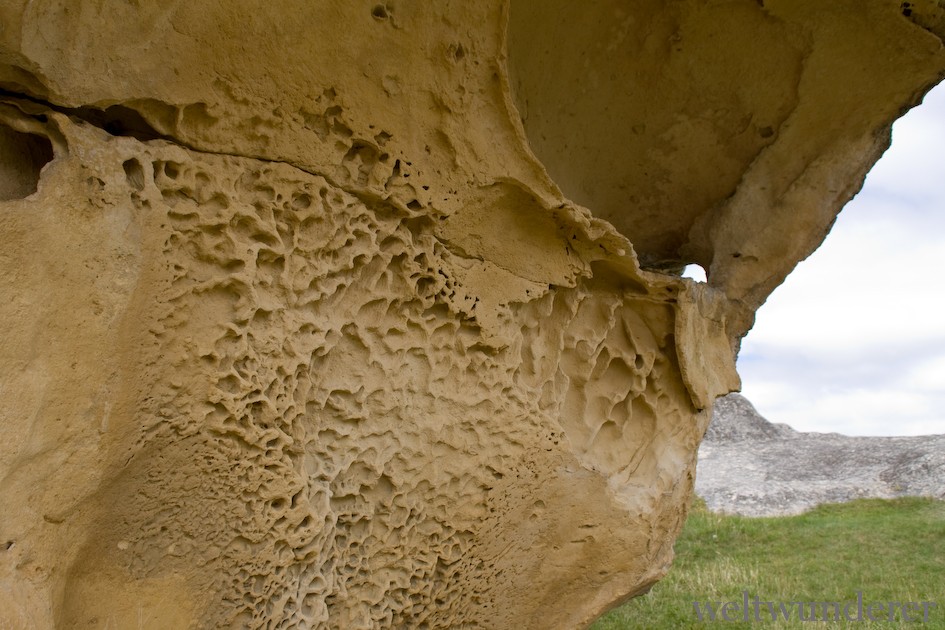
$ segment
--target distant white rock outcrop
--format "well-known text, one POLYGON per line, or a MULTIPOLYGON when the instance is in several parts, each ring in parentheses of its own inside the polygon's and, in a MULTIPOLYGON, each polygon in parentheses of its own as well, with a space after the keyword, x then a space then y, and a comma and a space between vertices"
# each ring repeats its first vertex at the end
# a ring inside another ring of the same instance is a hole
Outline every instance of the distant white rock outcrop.
POLYGON ((905 437, 855 437, 832 433, 811 433, 799 432, 784 424, 771 423, 761 416, 747 399, 737 393, 716 400, 713 418, 699 452, 696 493, 704 498, 710 510, 752 516, 796 515, 823 503, 838 503, 860 498, 891 498, 905 496, 927 496, 945 498, 945 435, 905 437))

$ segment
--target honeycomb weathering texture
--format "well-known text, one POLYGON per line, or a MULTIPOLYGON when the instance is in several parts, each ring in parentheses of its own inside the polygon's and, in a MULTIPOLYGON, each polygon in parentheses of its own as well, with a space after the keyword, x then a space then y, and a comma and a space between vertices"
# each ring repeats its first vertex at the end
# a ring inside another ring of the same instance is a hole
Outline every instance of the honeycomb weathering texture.
POLYGON ((767 2, 571 3, 416 3, 203 1, 153 4, 50 0, 0 5, 0 228, 4 234, 0 382, 4 395, 0 456, 0 626, 18 628, 579 628, 616 603, 644 591, 667 571, 693 486, 695 457, 714 397, 738 387, 733 352, 762 300, 817 243, 887 141, 890 123, 943 75, 942 10, 936 2, 767 2), (709 268, 709 285, 678 278, 672 270, 694 260, 709 268))
MULTIPOLYGON (((135 312, 135 326, 109 329, 105 347, 134 349, 115 380, 121 406, 110 407, 111 384, 103 385, 88 415, 103 451, 111 433, 120 432, 106 458, 121 460, 115 478, 99 486, 87 520, 95 525, 66 572, 60 613, 67 624, 130 623, 142 609, 160 625, 177 623, 162 616, 191 610, 207 627, 334 627, 508 625, 511 593, 523 582, 550 599, 565 578, 576 595, 593 598, 604 579, 640 553, 640 531, 675 531, 681 518, 662 497, 686 494, 697 427, 673 353, 672 307, 642 289, 591 279, 557 290, 522 280, 532 299, 507 306, 500 324, 504 338, 486 337, 474 318, 478 306, 461 279, 482 261, 453 253, 437 238, 438 220, 379 199, 363 200, 322 179, 286 165, 192 152, 160 142, 147 145, 76 127, 59 116, 76 156, 112 144, 105 158, 89 163, 69 155, 55 164, 71 182, 82 171, 85 198, 111 210, 123 236, 147 234, 136 251, 139 294, 91 295, 92 304, 110 302, 100 318, 135 312), (556 574, 554 564, 592 557, 602 573, 594 580, 556 574), (613 504, 602 513, 581 504, 608 495, 613 504), (549 526, 560 514, 581 515, 579 522, 549 526), (169 611, 160 603, 171 595, 183 608, 169 611), (546 546, 549 558, 530 553, 546 546)), ((60 526, 73 515, 43 514, 45 522, 60 526)), ((654 563, 668 562, 666 546, 649 552, 654 563)))

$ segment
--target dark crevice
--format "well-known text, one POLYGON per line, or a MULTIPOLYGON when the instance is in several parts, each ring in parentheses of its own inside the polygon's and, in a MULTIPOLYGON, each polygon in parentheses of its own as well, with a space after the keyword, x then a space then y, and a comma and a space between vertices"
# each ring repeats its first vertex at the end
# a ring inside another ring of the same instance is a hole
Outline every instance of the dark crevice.
POLYGON ((122 105, 114 105, 103 110, 90 107, 82 107, 70 110, 69 115, 80 119, 101 129, 114 136, 129 136, 141 141, 147 141, 163 139, 168 141, 170 138, 154 129, 137 111, 122 105))
POLYGON ((71 108, 58 105, 25 94, 14 92, 0 88, 0 98, 5 97, 31 102, 65 115, 75 120, 87 123, 99 128, 114 136, 125 136, 132 137, 140 141, 165 140, 173 142, 173 138, 161 133, 151 126, 141 114, 132 108, 118 104, 110 106, 104 109, 87 106, 71 108))

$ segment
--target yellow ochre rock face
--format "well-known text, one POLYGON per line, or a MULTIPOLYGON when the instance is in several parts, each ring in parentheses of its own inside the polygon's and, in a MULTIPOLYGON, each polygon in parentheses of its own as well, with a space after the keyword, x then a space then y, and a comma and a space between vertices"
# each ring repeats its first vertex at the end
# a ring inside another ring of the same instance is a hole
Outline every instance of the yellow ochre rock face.
POLYGON ((576 628, 649 587, 667 572, 693 484, 696 455, 714 397, 739 388, 733 358, 757 308, 795 265, 815 248, 889 141, 890 124, 944 76, 945 13, 937 1, 866 0, 481 1, 239 0, 1 0, 0 10, 0 382, 0 628, 576 628), (678 269, 696 261, 708 270, 708 285, 678 277, 678 269))

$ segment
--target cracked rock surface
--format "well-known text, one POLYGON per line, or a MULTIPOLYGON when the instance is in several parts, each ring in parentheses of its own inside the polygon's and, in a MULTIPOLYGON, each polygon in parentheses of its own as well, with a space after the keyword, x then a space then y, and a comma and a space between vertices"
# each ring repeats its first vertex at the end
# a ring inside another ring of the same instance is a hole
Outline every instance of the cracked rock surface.
POLYGON ((945 435, 886 437, 849 436, 835 433, 799 432, 784 424, 772 424, 760 416, 748 400, 738 394, 730 394, 716 401, 710 426, 700 447, 696 492, 711 510, 748 516, 776 516, 798 514, 823 503, 839 503, 861 498, 892 498, 904 496, 922 496, 945 498, 945 435))
POLYGON ((844 1, 622 2, 339 2, 0 0, 0 319, 0 384, 5 395, 0 420, 0 621, 15 628, 573 628, 647 588, 667 572, 693 484, 696 456, 714 398, 738 388, 734 357, 755 310, 799 260, 811 253, 888 142, 891 122, 943 76, 942 10, 937 2, 844 1), (681 279, 676 271, 693 261, 708 269, 708 285, 681 279))

